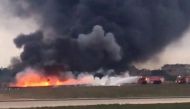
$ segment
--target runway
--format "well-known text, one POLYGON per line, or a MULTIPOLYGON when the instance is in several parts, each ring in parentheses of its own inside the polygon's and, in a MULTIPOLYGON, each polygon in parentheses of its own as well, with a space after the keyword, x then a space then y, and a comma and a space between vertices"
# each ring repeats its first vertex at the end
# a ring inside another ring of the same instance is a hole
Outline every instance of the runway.
POLYGON ((165 98, 153 99, 147 98, 149 99, 74 99, 56 100, 19 100, 5 101, 1 101, 0 104, 0 109, 17 108, 23 108, 40 107, 48 107, 65 106, 79 106, 92 105, 109 104, 150 104, 167 103, 190 103, 190 98, 165 98))

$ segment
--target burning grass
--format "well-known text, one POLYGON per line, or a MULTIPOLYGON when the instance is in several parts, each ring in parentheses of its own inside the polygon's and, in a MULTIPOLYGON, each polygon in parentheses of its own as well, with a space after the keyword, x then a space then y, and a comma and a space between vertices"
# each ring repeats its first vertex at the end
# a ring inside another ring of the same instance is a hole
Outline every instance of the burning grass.
POLYGON ((44 107, 38 108, 29 108, 32 109, 189 109, 190 107, 190 103, 183 103, 181 104, 159 104, 143 105, 117 105, 119 104, 111 105, 105 105, 89 106, 79 106, 71 107, 73 106, 67 107, 46 107, 42 108, 44 107))

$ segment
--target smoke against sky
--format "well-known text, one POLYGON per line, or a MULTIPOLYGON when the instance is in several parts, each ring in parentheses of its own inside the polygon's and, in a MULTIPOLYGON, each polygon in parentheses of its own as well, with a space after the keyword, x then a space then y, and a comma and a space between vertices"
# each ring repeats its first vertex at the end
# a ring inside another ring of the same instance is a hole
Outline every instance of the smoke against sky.
MULTIPOLYGON (((119 0, 66 0, 62 1, 58 0, 35 0, 31 1, 15 0, 11 4, 15 9, 15 16, 9 16, 10 20, 5 19, 17 32, 14 37, 19 36, 14 40, 17 46, 24 49, 20 56, 23 65, 28 66, 42 67, 47 66, 56 66, 69 65, 74 70, 95 70, 101 67, 119 69, 129 64, 134 63, 144 62, 154 56, 159 54, 163 49, 165 54, 166 52, 172 50, 165 47, 175 41, 176 41, 182 37, 184 32, 188 29, 190 18, 190 0, 119 0), (16 19, 21 19, 19 26, 24 25, 24 29, 18 30, 19 27, 10 22, 16 19), (37 28, 33 24, 33 21, 28 20, 34 18, 40 28, 35 32, 31 33, 37 28), (90 34, 94 34, 94 28, 98 27, 95 25, 99 25, 98 33, 95 36, 90 38, 90 34), (99 30, 101 35, 99 37, 99 30)), ((173 51, 178 51, 179 48, 171 46, 173 51)), ((8 30, 11 34, 13 30, 8 30)), ((2 40, 7 38, 2 36, 2 40)), ((164 58, 159 60, 164 62, 164 58)), ((179 61, 176 56, 175 60, 179 61)), ((9 24, 5 24, 3 28, 9 24)), ((6 11, 2 12, 6 14, 6 11)), ((12 37, 9 42, 13 39, 12 37)), ((2 59, 4 59, 2 55, 2 59)))
POLYGON ((177 41, 172 43, 166 47, 163 51, 152 57, 148 60, 144 62, 140 63, 135 63, 136 67, 140 68, 143 69, 141 68, 154 69, 160 69, 163 65, 168 64, 190 64, 190 31, 186 31, 183 35, 183 39, 182 37, 181 39, 177 41))
POLYGON ((37 29, 37 25, 35 24, 34 20, 29 18, 27 19, 22 19, 19 17, 14 16, 11 10, 11 6, 9 2, 6 0, 1 0, 0 3, 0 16, 1 14, 0 21, 0 66, 3 67, 8 67, 6 66, 10 65, 10 61, 12 57, 17 56, 20 54, 20 50, 16 49, 16 47, 14 43, 13 44, 13 40, 18 34, 23 33, 27 33, 25 34, 35 31, 37 29))

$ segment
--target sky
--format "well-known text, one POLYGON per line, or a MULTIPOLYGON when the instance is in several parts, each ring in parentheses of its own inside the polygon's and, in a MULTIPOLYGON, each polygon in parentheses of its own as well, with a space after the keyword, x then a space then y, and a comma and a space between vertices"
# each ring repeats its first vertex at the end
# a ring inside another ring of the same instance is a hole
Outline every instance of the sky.
MULTIPOLYGON (((20 34, 23 33, 27 34, 35 31, 36 29, 37 31, 38 26, 33 18, 22 19, 13 15, 13 11, 12 13, 9 5, 8 2, 4 1, 0 1, 0 49, 0 67, 6 67, 10 65, 11 58, 14 57, 18 57, 21 50, 17 49, 12 40, 20 34)), ((177 41, 172 43, 166 47, 163 51, 156 55, 151 58, 145 62, 141 63, 134 63, 136 67, 140 68, 144 68, 155 69, 160 68, 162 65, 167 64, 175 64, 179 63, 186 64, 190 64, 190 29, 188 29, 183 35, 183 37, 177 41)))

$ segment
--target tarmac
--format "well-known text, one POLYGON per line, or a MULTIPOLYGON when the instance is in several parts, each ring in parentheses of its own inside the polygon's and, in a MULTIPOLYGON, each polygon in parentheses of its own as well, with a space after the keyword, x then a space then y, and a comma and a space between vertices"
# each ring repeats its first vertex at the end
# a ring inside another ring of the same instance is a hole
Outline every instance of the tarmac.
POLYGON ((83 106, 90 105, 113 104, 158 104, 175 103, 190 103, 190 98, 141 98, 134 98, 136 99, 128 98, 110 99, 100 99, 96 98, 92 99, 85 98, 87 99, 71 99, 53 100, 54 99, 48 100, 42 100, 30 99, 26 99, 12 100, 0 101, 0 109, 16 108, 21 109, 19 108, 24 108, 41 107, 49 107, 66 106, 83 106))

